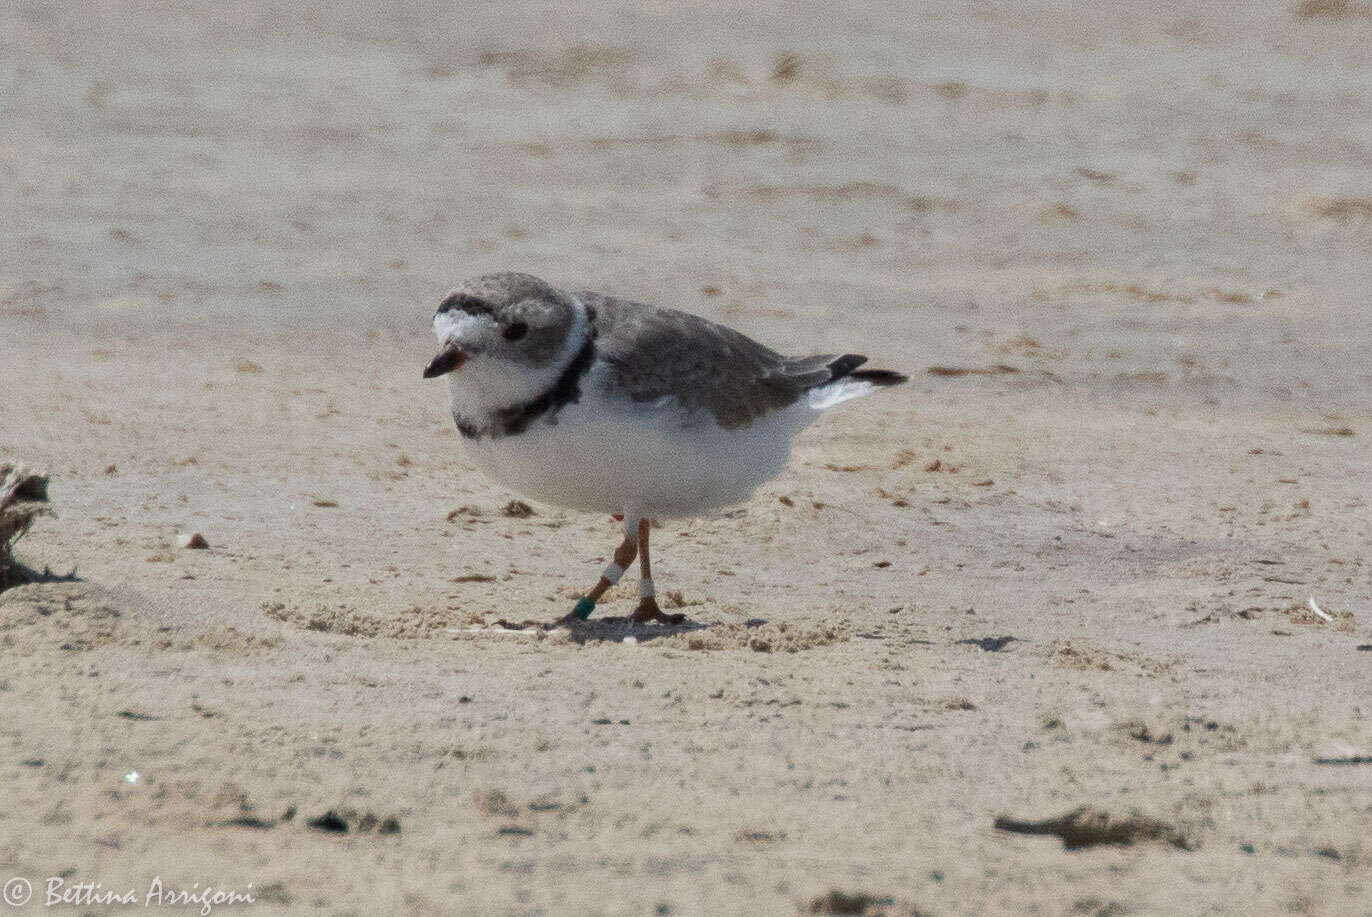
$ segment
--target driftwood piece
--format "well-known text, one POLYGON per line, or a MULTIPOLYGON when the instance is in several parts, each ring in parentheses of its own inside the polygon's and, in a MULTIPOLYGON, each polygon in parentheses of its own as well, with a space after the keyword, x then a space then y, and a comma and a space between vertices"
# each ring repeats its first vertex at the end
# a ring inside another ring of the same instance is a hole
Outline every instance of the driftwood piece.
POLYGON ((21 465, 0 463, 0 591, 23 582, 23 568, 12 556, 13 544, 26 533, 37 516, 50 513, 47 498, 48 477, 33 472, 21 465))

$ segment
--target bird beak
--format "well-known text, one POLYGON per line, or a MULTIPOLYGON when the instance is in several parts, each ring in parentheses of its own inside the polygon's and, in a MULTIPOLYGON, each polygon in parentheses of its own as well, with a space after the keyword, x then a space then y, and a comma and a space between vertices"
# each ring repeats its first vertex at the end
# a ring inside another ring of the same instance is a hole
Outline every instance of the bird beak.
POLYGON ((467 360, 468 354, 454 343, 447 343, 433 359, 428 363, 423 372, 423 378, 430 379, 455 371, 467 360))

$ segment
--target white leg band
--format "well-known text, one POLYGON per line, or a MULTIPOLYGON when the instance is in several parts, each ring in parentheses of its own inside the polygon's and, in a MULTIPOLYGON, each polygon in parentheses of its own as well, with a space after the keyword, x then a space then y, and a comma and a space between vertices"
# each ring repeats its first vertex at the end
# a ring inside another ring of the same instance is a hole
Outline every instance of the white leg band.
POLYGON ((650 578, 642 578, 639 584, 639 592, 640 596, 645 598, 655 596, 655 589, 653 580, 650 578))
POLYGON ((611 563, 602 572, 601 576, 612 585, 617 584, 625 571, 625 568, 615 563, 611 563))

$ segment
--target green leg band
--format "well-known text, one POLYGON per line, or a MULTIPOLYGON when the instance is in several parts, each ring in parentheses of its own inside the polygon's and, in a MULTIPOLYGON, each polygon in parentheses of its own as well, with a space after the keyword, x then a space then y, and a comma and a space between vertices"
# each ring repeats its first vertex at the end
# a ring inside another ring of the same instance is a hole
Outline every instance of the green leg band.
POLYGON ((596 606, 596 602, 588 597, 582 597, 576 604, 572 612, 573 616, 581 620, 586 620, 591 614, 596 606))

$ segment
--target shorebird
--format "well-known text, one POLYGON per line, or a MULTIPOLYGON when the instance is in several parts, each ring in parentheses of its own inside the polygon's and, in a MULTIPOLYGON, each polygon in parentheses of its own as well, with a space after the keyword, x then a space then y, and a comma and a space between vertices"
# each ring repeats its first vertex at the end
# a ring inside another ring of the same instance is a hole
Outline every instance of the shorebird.
POLYGON ((649 520, 695 515, 743 501, 786 466, 793 438, 828 408, 908 378, 893 371, 861 369, 867 358, 857 354, 786 357, 738 332, 696 315, 587 291, 567 292, 525 273, 497 273, 466 280, 441 301, 432 324, 441 349, 423 371, 424 378, 448 376, 452 413, 470 459, 489 477, 536 501, 623 517, 624 537, 596 584, 560 622, 583 622, 637 556, 640 563, 640 601, 631 618, 635 622, 681 623, 685 615, 663 613, 656 602, 649 555, 649 520))

